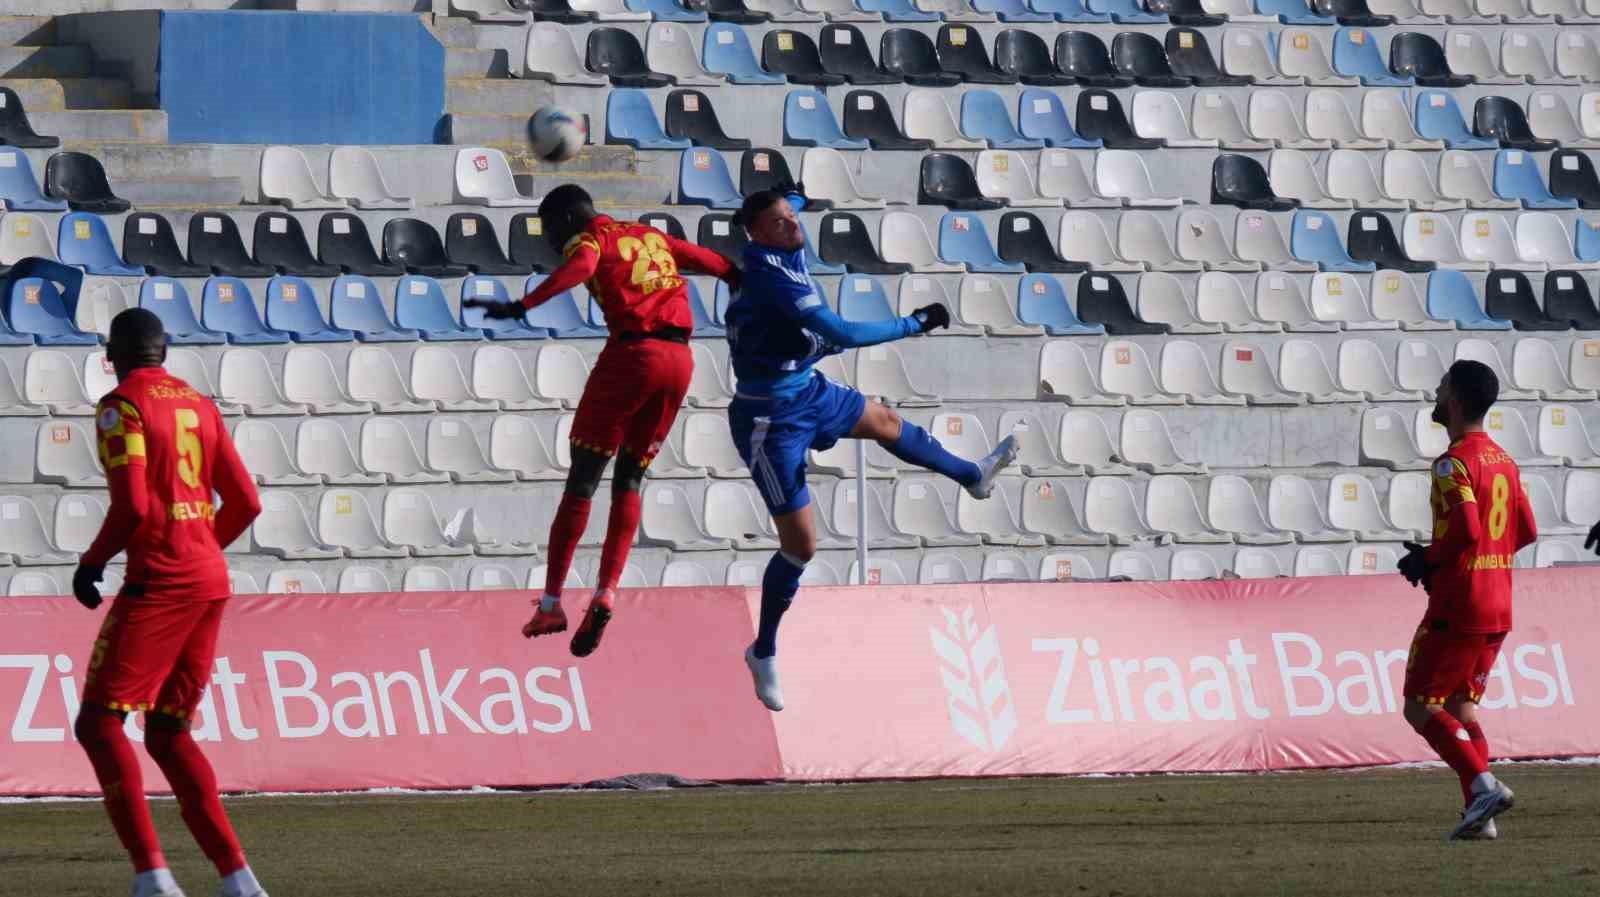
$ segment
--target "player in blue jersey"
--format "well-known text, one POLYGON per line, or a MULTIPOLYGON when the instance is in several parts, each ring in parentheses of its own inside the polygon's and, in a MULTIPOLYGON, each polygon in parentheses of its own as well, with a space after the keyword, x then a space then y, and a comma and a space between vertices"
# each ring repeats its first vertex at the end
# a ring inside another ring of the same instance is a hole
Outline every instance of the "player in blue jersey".
POLYGON ((828 449, 841 438, 874 439, 895 457, 954 479, 978 499, 989 497, 996 474, 1015 460, 1019 448, 1016 435, 1007 436, 989 455, 975 462, 953 456, 922 428, 853 389, 833 383, 812 367, 819 359, 843 351, 898 340, 950 325, 949 311, 942 303, 926 306, 905 317, 887 321, 853 322, 840 319, 814 287, 804 259, 804 236, 796 214, 806 203, 799 189, 759 191, 745 199, 738 218, 752 240, 743 251, 743 285, 726 314, 737 393, 728 411, 733 439, 775 521, 781 547, 766 567, 757 637, 744 654, 759 698, 773 712, 784 708, 776 666, 776 632, 817 545, 806 475, 806 451, 828 449))

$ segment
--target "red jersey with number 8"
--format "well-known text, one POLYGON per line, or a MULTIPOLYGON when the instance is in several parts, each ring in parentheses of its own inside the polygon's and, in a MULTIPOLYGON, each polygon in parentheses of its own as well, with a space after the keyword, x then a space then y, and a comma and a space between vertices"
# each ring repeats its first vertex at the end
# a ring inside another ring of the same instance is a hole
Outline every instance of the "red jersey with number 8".
POLYGON ((1467 433, 1437 459, 1432 469, 1431 501, 1434 530, 1426 560, 1435 568, 1430 578, 1429 620, 1443 620, 1456 634, 1506 633, 1512 625, 1512 571, 1515 553, 1538 537, 1532 514, 1515 461, 1483 431, 1467 433))
POLYGON ((587 227, 569 240, 563 253, 568 258, 586 246, 598 255, 598 265, 586 285, 591 295, 599 303, 610 333, 648 333, 671 327, 691 331, 695 323, 688 304, 686 280, 680 275, 674 252, 675 247, 687 245, 646 224, 617 221, 602 214, 592 219, 587 227))

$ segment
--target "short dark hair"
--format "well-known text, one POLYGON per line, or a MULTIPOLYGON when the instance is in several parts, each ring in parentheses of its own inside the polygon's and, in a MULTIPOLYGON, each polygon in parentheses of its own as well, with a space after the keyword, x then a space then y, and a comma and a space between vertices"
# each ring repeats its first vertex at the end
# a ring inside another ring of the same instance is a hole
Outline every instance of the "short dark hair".
POLYGON ((1469 423, 1481 420, 1498 399, 1499 391, 1498 377, 1490 367, 1478 361, 1464 359, 1455 361, 1447 371, 1448 383, 1452 394, 1458 403, 1464 419, 1469 423))
POLYGON ((564 184, 552 190, 542 198, 538 210, 548 242, 559 250, 575 235, 585 227, 596 214, 591 195, 578 184, 564 184))
POLYGON ((155 313, 143 308, 129 308, 117 314, 111 322, 108 337, 108 344, 135 351, 166 345, 166 335, 162 321, 155 313))
POLYGON ((735 217, 735 222, 747 230, 755 219, 780 200, 786 199, 786 193, 773 189, 764 189, 752 193, 745 198, 735 217))

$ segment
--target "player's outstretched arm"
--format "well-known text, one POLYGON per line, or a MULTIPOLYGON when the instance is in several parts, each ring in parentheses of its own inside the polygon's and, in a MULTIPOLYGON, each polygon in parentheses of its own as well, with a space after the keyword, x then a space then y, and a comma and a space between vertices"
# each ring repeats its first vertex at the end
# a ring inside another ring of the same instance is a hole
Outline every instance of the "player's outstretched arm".
POLYGON ((668 247, 680 269, 711 275, 726 282, 735 289, 739 288, 741 279, 739 270, 733 262, 721 254, 707 248, 669 235, 666 239, 668 247))
POLYGON ((214 530, 219 546, 225 549, 242 535, 261 512, 262 506, 256 487, 233 442, 226 429, 219 422, 218 431, 221 438, 217 453, 213 486, 223 503, 214 521, 214 530))
POLYGON ((487 317, 494 319, 511 319, 520 318, 527 312, 554 297, 583 283, 593 276, 598 266, 599 256, 598 250, 589 242, 582 242, 569 252, 566 261, 519 301, 502 302, 470 298, 463 301, 463 308, 483 308, 487 317))

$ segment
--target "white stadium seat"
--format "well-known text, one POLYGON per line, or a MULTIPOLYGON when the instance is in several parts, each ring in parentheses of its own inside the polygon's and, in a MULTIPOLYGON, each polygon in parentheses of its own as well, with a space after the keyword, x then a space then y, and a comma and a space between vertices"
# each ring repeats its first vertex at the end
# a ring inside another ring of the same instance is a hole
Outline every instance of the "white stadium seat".
POLYGON ((1096 155, 1095 172, 1095 189, 1101 195, 1121 200, 1126 205, 1132 207, 1172 208, 1182 205, 1182 196, 1163 196, 1156 191, 1149 171, 1139 153, 1125 150, 1102 150, 1096 155))
POLYGON ((1300 577, 1331 576, 1345 575, 1345 563, 1330 549, 1314 546, 1306 546, 1299 549, 1296 555, 1293 576, 1300 577))
POLYGON ((710 86, 723 84, 726 77, 708 71, 701 62, 694 38, 684 26, 673 22, 656 22, 648 28, 645 40, 646 62, 649 70, 671 76, 677 86, 710 86))
POLYGON ((1398 554, 1393 548, 1386 545, 1372 545, 1362 544, 1351 549, 1346 569, 1347 575, 1376 575, 1393 574, 1398 572, 1398 554))
POLYGON ((1361 463, 1380 466, 1395 470, 1426 470, 1433 459, 1425 456, 1413 437, 1411 423, 1407 415, 1389 408, 1373 407, 1363 412, 1360 442, 1361 463))
POLYGON ((1231 537, 1214 529, 1205 519, 1187 478, 1176 475, 1157 475, 1148 482, 1146 493, 1146 518, 1153 529, 1170 534, 1178 543, 1220 544, 1231 542, 1231 537))
POLYGON ((1167 392, 1158 382, 1149 358, 1142 346, 1135 342, 1122 340, 1107 343, 1102 352, 1100 368, 1100 382, 1105 392, 1125 397, 1129 403, 1140 405, 1180 405, 1185 403, 1185 397, 1167 392))
POLYGON ((1335 530, 1318 502, 1316 492, 1308 481, 1298 475, 1278 474, 1270 481, 1268 495, 1268 520, 1273 529, 1293 533, 1300 542, 1348 542, 1354 537, 1348 530, 1335 530))
POLYGON ((1419 339, 1407 339, 1396 347, 1396 381, 1401 388, 1422 393, 1425 400, 1432 400, 1446 370, 1446 365, 1437 345, 1427 340, 1419 339))
MULTIPOLYGON (((980 193, 984 196, 1004 201, 1007 206, 1015 208, 1040 207, 1061 207, 1065 196, 1046 196, 1036 184, 1028 163, 1022 154, 1007 150, 984 150, 978 154, 974 167, 980 193)), ((1049 160, 1041 158, 1041 164, 1049 164, 1049 160)))
POLYGON ((357 402, 340 383, 332 362, 322 350, 310 347, 297 346, 290 349, 284 358, 283 369, 283 393, 289 401, 307 406, 315 414, 350 414, 370 412, 374 408, 370 402, 357 402))
POLYGON ((534 383, 536 394, 546 399, 560 401, 564 407, 575 408, 588 378, 589 368, 580 352, 574 347, 562 345, 546 345, 540 349, 535 368, 534 383))
POLYGON ((1294 539, 1289 534, 1278 530, 1268 523, 1254 490, 1246 479, 1237 475, 1228 474, 1212 477, 1208 495, 1208 516, 1213 527, 1219 531, 1230 534, 1236 543, 1249 545, 1274 545, 1291 543, 1294 539))
POLYGON ((1279 359, 1279 371, 1284 387, 1290 391, 1304 394, 1312 404, 1360 402, 1361 394, 1342 389, 1334 379, 1324 356, 1314 342, 1301 339, 1292 339, 1284 342, 1280 348, 1279 359))
POLYGON ((1548 466, 1561 466, 1562 459, 1542 454, 1536 447, 1531 433, 1523 416, 1513 406, 1498 405, 1491 407, 1484 420, 1485 429, 1493 440, 1505 450, 1521 467, 1548 466))
MULTIPOLYGON (((1222 389, 1207 359, 1208 352, 1192 341, 1174 339, 1166 341, 1162 347, 1160 365, 1160 383, 1166 392, 1183 396, 1189 403, 1197 405, 1229 405, 1242 406, 1246 403, 1243 397, 1226 394, 1222 389)), ((1126 435, 1129 418, 1124 417, 1124 431, 1126 435)), ((1144 416, 1135 418, 1148 425, 1149 421, 1144 416)))
POLYGON ((933 547, 966 546, 980 544, 981 538, 977 534, 964 532, 958 526, 933 480, 922 477, 899 479, 895 485, 892 508, 894 526, 897 530, 920 538, 925 545, 933 547))
POLYGON ((1445 196, 1437 186, 1434 175, 1424 157, 1415 151, 1404 149, 1395 149, 1384 154, 1382 164, 1383 192, 1409 203, 1415 209, 1425 211, 1446 211, 1465 207, 1465 201, 1445 196))
POLYGON ((1001 413, 996 434, 1019 435, 1019 449, 1015 464, 1023 473, 1030 477, 1072 476, 1082 474, 1082 468, 1075 465, 1067 465, 1060 456, 1051 429, 1038 414, 1028 410, 1009 410, 1001 413))
MULTIPOLYGON (((1351 150, 1383 149, 1388 145, 1385 140, 1364 134, 1351 109, 1342 98, 1339 90, 1319 89, 1307 92, 1305 99, 1305 118, 1308 135, 1314 139, 1331 141, 1335 145, 1342 148, 1330 160, 1351 150)), ((1328 178, 1331 188, 1334 178, 1331 163, 1328 178)))
POLYGON ((91 434, 76 424, 65 420, 53 420, 40 423, 35 436, 34 478, 37 482, 58 484, 70 487, 105 488, 106 482, 91 434))
POLYGON ((1062 218, 1059 226, 1058 247, 1063 257, 1086 262, 1097 272, 1105 273, 1120 272, 1137 272, 1146 269, 1143 263, 1126 258, 1119 253, 1113 243, 1103 221, 1092 212, 1080 211, 1068 211, 1062 218))
POLYGON ((1324 209, 1350 209, 1353 204, 1351 200, 1334 198, 1329 193, 1317 171, 1310 155, 1300 150, 1282 149, 1273 152, 1269 159, 1269 177, 1273 192, 1280 196, 1298 201, 1303 208, 1324 209))
POLYGON ((290 452, 281 432, 267 420, 247 419, 239 422, 231 433, 241 459, 256 481, 262 485, 285 486, 319 484, 324 481, 320 475, 310 474, 301 469, 290 452))
POLYGON ((1078 156, 1068 149, 1060 148, 1049 148, 1041 151, 1039 157, 1039 192, 1043 197, 1062 200, 1069 208, 1115 208, 1121 205, 1120 201, 1099 195, 1078 156))
POLYGON ((1163 90, 1145 90, 1135 94, 1132 101, 1131 118, 1133 129, 1138 136, 1149 139, 1161 139, 1168 148, 1216 148, 1219 144, 1218 139, 1196 137, 1191 129, 1177 97, 1174 93, 1163 90))
POLYGON ((1295 105, 1285 92, 1277 90, 1251 90, 1249 96, 1248 129, 1251 136, 1264 141, 1270 141, 1279 148, 1304 149, 1332 149, 1331 141, 1313 139, 1306 132, 1295 110, 1295 105))
POLYGON ((905 407, 934 407, 940 404, 940 396, 922 391, 911 378, 900 351, 892 345, 878 345, 860 349, 856 353, 853 379, 855 388, 870 397, 877 397, 888 403, 905 407))
POLYGON ((1500 384, 1499 401, 1530 401, 1538 399, 1538 393, 1514 387, 1514 380, 1510 376, 1500 354, 1492 341, 1479 338, 1460 339, 1456 344, 1454 356, 1455 360, 1474 360, 1488 366, 1495 374, 1500 384))
POLYGON ((342 146, 334 149, 330 156, 329 167, 330 194, 359 209, 400 210, 413 208, 413 198, 397 195, 390 187, 376 159, 367 148, 356 146, 342 146))
POLYGON ((1475 209, 1517 209, 1520 204, 1517 200, 1503 199, 1494 192, 1491 181, 1471 151, 1463 150, 1449 150, 1439 160, 1438 176, 1440 193, 1449 199, 1462 202, 1475 209))
POLYGON ((347 205, 343 200, 323 192, 316 181, 309 163, 298 148, 285 146, 268 146, 262 153, 259 173, 261 194, 264 201, 277 202, 296 210, 341 209, 347 205))
POLYGON ((1091 531, 1109 536, 1114 544, 1126 545, 1142 541, 1166 542, 1166 535, 1156 530, 1148 523, 1127 479, 1113 476, 1097 476, 1090 479, 1085 499, 1085 525, 1091 531))
POLYGON ((436 402, 418 400, 402 377, 394 356, 389 350, 378 346, 358 346, 351 350, 346 366, 348 391, 354 399, 373 403, 382 414, 422 412, 435 410, 438 406, 436 402))
POLYGON ((265 594, 320 594, 326 592, 326 588, 321 578, 315 571, 302 567, 275 569, 269 574, 264 590, 265 594))
POLYGON ((1235 252, 1244 260, 1257 263, 1266 270, 1279 273, 1308 272, 1319 269, 1316 263, 1295 258, 1291 252, 1287 240, 1272 215, 1262 212, 1245 210, 1239 213, 1235 219, 1234 240, 1235 252))
POLYGON ((767 514, 747 483, 739 481, 719 481, 708 484, 703 509, 706 532, 716 538, 729 539, 738 550, 762 550, 776 548, 778 544, 767 514))
POLYGON ((1340 345, 1338 359, 1339 382, 1342 388, 1364 394, 1369 402, 1415 402, 1424 399, 1420 393, 1402 390, 1391 373, 1383 353, 1375 343, 1362 339, 1344 340, 1340 345))
POLYGON ((1041 559, 1038 578, 1041 581, 1057 581, 1090 580, 1097 578, 1092 562, 1082 554, 1057 553, 1047 555, 1041 559))
POLYGON ((1354 532, 1360 541, 1399 541, 1409 536, 1396 529, 1380 507, 1376 489, 1368 478, 1359 474, 1337 474, 1329 481, 1328 498, 1328 519, 1333 528, 1354 532))
POLYGON ((678 486, 655 482, 646 485, 642 498, 643 510, 640 529, 644 544, 661 545, 679 551, 728 550, 731 546, 729 540, 712 536, 695 517, 693 508, 686 494, 678 486))
POLYGON ((1175 272, 1201 271, 1202 263, 1184 259, 1179 256, 1161 219, 1147 211, 1130 211, 1123 214, 1118 223, 1118 254, 1152 270, 1175 272))
POLYGON ((449 348, 425 345, 415 350, 411 360, 410 392, 421 400, 434 402, 443 410, 456 412, 499 410, 499 402, 479 398, 471 389, 457 357, 449 348))
POLYGON ((1108 578, 1139 582, 1144 581, 1157 581, 1163 579, 1156 569, 1153 555, 1148 551, 1137 549, 1126 549, 1114 552, 1108 563, 1108 578))
POLYGON ((313 418, 301 421, 296 434, 296 459, 298 466, 309 474, 318 476, 333 484, 350 485, 381 484, 386 480, 384 475, 367 471, 357 457, 346 432, 340 424, 332 420, 313 418))
POLYGON ((362 465, 367 470, 385 475, 390 482, 413 484, 450 482, 450 474, 428 469, 406 427, 396 420, 378 416, 365 419, 360 429, 359 452, 362 465))
POLYGON ((750 477, 750 471, 741 458, 734 443, 726 413, 696 413, 686 416, 683 426, 683 461, 691 467, 703 467, 714 477, 743 479, 750 477))
POLYGON ((509 470, 494 467, 485 455, 483 447, 467 421, 458 419, 430 418, 425 437, 425 465, 427 469, 447 474, 454 481, 460 483, 486 483, 513 482, 517 475, 509 470))
POLYGON ((1097 476, 1132 474, 1135 469, 1121 462, 1120 447, 1114 439, 1103 418, 1094 412, 1085 410, 1072 410, 1063 415, 1060 422, 1059 441, 1062 458, 1069 464, 1076 465, 1097 476))
POLYGON ((1319 273, 1312 278, 1310 305, 1313 314, 1318 321, 1335 324, 1348 331, 1387 330, 1399 329, 1397 321, 1379 319, 1374 313, 1363 290, 1360 277, 1342 273, 1319 273))
POLYGON ((945 99, 946 91, 926 88, 913 88, 905 93, 902 110, 902 120, 905 133, 910 138, 931 141, 935 149, 946 150, 983 150, 987 145, 985 141, 968 138, 961 132, 955 116, 945 99))
POLYGON ((396 558, 408 556, 407 549, 388 542, 379 529, 371 507, 362 491, 347 489, 330 489, 322 494, 318 507, 317 534, 323 543, 343 549, 349 556, 359 558, 396 558))
POLYGON ((458 543, 448 536, 431 499, 426 492, 411 487, 388 490, 383 503, 383 536, 386 542, 409 549, 412 555, 420 557, 464 556, 472 554, 472 546, 458 543))
POLYGON ((97 536, 107 512, 106 505, 96 496, 80 494, 64 494, 57 500, 54 515, 52 534, 52 542, 57 549, 65 553, 81 553, 88 549, 97 536))
MULTIPOLYGON (((1237 275, 1221 271, 1208 271, 1201 276, 1196 287, 1196 314, 1205 323, 1220 326, 1229 333, 1253 333, 1280 332, 1283 328, 1280 322, 1263 320, 1251 307, 1245 296, 1243 284, 1237 275)), ((1258 284, 1263 280, 1283 277, 1269 272, 1257 279, 1258 284)))
POLYGON ((1410 533, 1414 538, 1425 542, 1431 539, 1433 527, 1431 501, 1431 480, 1428 474, 1420 472, 1407 472, 1397 474, 1390 480, 1387 500, 1388 516, 1395 526, 1410 533))
POLYGON ((1428 314, 1415 280, 1408 274, 1399 271, 1381 270, 1372 275, 1371 305, 1373 315, 1377 320, 1398 322, 1400 329, 1407 331, 1433 331, 1454 329, 1454 322, 1435 319, 1428 314))
POLYGON ((662 573, 661 586, 666 587, 708 587, 714 585, 710 572, 702 565, 696 562, 687 560, 675 560, 668 563, 662 573))
POLYGON ((1347 87, 1359 85, 1359 78, 1341 75, 1334 70, 1325 47, 1314 31, 1302 28, 1292 28, 1277 33, 1278 43, 1278 66, 1285 76, 1304 79, 1305 83, 1312 85, 1347 87))
POLYGON ((514 177, 503 153, 495 148, 479 147, 462 147, 457 151, 454 164, 455 197, 458 202, 494 207, 537 207, 541 198, 524 195, 517 189, 514 177))
POLYGON ((884 214, 880 222, 879 239, 880 253, 885 261, 910 265, 913 271, 925 273, 955 273, 964 270, 964 265, 944 261, 939 255, 925 224, 917 215, 898 211, 884 214))
POLYGON ((1337 332, 1338 324, 1317 320, 1310 304, 1302 289, 1302 279, 1271 270, 1256 279, 1255 302, 1255 315, 1261 319, 1290 332, 1325 333, 1337 332))
POLYGON ((0 555, 9 555, 15 564, 26 566, 51 566, 71 564, 77 559, 71 554, 60 551, 51 541, 37 506, 26 496, 6 495, 0 497, 0 555))
POLYGON ((1006 582, 1027 581, 1029 577, 1029 564, 1022 554, 1011 551, 993 551, 984 556, 980 577, 983 582, 1006 582))
POLYGON ((32 405, 47 407, 53 416, 90 416, 95 412, 94 403, 85 391, 75 363, 63 352, 46 349, 37 349, 29 352, 24 363, 23 394, 26 402, 32 405))
POLYGON ((606 76, 588 71, 573 40, 571 27, 554 22, 535 22, 528 28, 523 55, 523 77, 548 81, 563 85, 604 87, 608 82, 606 76))
POLYGON ((959 530, 980 535, 986 544, 1014 546, 1037 546, 1043 544, 1043 538, 1037 534, 1027 533, 1019 529, 1017 516, 1009 496, 1014 491, 1025 489, 1029 483, 1014 477, 1004 477, 997 481, 994 491, 987 500, 974 499, 965 489, 957 491, 956 522, 959 530))
POLYGON ((1106 535, 1090 532, 1072 504, 1066 481, 1051 479, 1042 479, 1025 482, 1022 493, 1021 524, 1023 530, 1043 537, 1047 544, 1081 546, 1104 545, 1110 541, 1106 535))
POLYGON ((1222 572, 1215 559, 1207 552, 1195 549, 1187 549, 1174 552, 1170 566, 1169 581, 1196 581, 1222 579, 1222 572))
MULTIPOLYGON (((1513 350, 1512 369, 1513 381, 1518 388, 1537 392, 1546 401, 1593 401, 1597 397, 1594 389, 1579 389, 1573 384, 1552 343, 1546 339, 1531 337, 1518 340, 1513 350)), ((1557 275, 1558 281, 1564 277, 1557 275)))
POLYGON ((1083 350, 1069 339, 1047 341, 1041 349, 1038 374, 1040 399, 1046 401, 1063 401, 1078 405, 1109 406, 1124 405, 1126 400, 1120 396, 1110 395, 1099 386, 1096 371, 1098 364, 1093 366, 1083 350))
POLYGON ((337 592, 342 594, 387 593, 393 590, 386 576, 380 569, 363 565, 349 565, 341 569, 337 583, 337 592))
POLYGON ((1176 245, 1177 253, 1182 259, 1201 263, 1208 271, 1235 272, 1255 272, 1261 270, 1261 263, 1243 259, 1236 255, 1221 224, 1211 211, 1204 209, 1192 209, 1184 212, 1178 219, 1176 245))
POLYGON ((1242 547, 1236 552, 1231 568, 1232 572, 1241 579, 1268 579, 1286 575, 1277 555, 1270 550, 1257 547, 1242 547))
POLYGON ((873 209, 884 208, 884 198, 863 193, 842 154, 830 147, 811 147, 806 150, 802 158, 801 177, 807 188, 808 196, 831 202, 833 207, 841 209, 873 209))
POLYGON ((305 510, 292 493, 286 490, 269 490, 261 494, 262 514, 255 520, 252 530, 255 545, 259 551, 281 559, 310 560, 340 558, 343 553, 340 549, 324 544, 318 539, 305 510))
POLYGON ((1415 128, 1408 105, 1408 98, 1398 91, 1370 88, 1363 91, 1362 102, 1362 131, 1375 139, 1383 139, 1394 149, 1423 149, 1432 150, 1443 149, 1443 141, 1421 137, 1415 128))
MULTIPOLYGON (((1184 335, 1220 333, 1223 329, 1220 324, 1202 321, 1197 317, 1194 302, 1186 292, 1182 281, 1175 275, 1165 272, 1147 272, 1139 277, 1135 302, 1136 315, 1140 320, 1167 325, 1171 333, 1184 335)), ((1182 226, 1180 222, 1180 242, 1182 238, 1182 226)))
POLYGON ((1538 448, 1542 454, 1563 459, 1567 466, 1589 468, 1600 467, 1600 455, 1591 439, 1581 414, 1576 407, 1564 405, 1547 405, 1540 409, 1538 432, 1538 448))
MULTIPOLYGON (((1297 76, 1289 76, 1281 72, 1261 34, 1252 29, 1240 28, 1231 28, 1224 33, 1222 41, 1223 46, 1221 62, 1223 70, 1230 75, 1249 77, 1255 85, 1272 86, 1302 85, 1303 79, 1297 76)), ((1193 117, 1196 123, 1196 134, 1201 135, 1199 123, 1200 114, 1199 109, 1202 94, 1197 94, 1195 100, 1197 107, 1193 117)), ((1219 91, 1207 93, 1223 97, 1227 103, 1226 94, 1219 91)))
POLYGON ((534 410, 560 408, 560 402, 541 397, 529 381, 525 370, 516 352, 507 346, 485 345, 474 350, 472 362, 472 380, 470 394, 483 400, 496 402, 504 410, 534 410))
POLYGON ((415 565, 407 568, 403 576, 401 590, 405 592, 438 591, 452 591, 454 587, 450 574, 442 568, 430 565, 415 565))
POLYGON ((1220 376, 1223 389, 1230 394, 1244 395, 1251 405, 1300 405, 1306 402, 1305 396, 1288 390, 1272 369, 1265 353, 1259 346, 1240 342, 1230 342, 1223 347, 1220 376))

